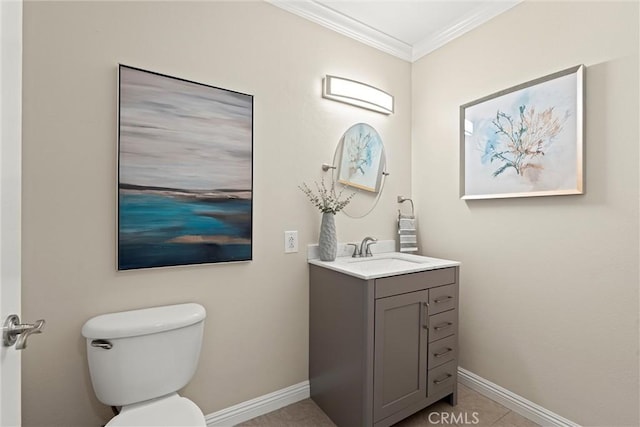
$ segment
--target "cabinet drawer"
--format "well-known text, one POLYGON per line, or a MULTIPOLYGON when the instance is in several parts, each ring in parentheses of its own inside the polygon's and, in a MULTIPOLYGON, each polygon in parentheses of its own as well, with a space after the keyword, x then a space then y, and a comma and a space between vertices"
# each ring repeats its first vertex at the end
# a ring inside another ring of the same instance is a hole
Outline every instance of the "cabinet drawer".
POLYGON ((429 343, 455 334, 457 329, 457 310, 450 310, 429 317, 429 343))
POLYGON ((433 342, 429 344, 428 359, 428 368, 432 369, 456 358, 457 352, 457 335, 452 335, 452 336, 439 340, 433 342))
POLYGON ((440 269, 381 278, 375 280, 375 298, 379 298, 426 289, 436 286, 451 284, 455 282, 455 268, 440 269))
POLYGON ((454 360, 428 371, 428 396, 432 396, 446 391, 453 390, 456 380, 456 372, 457 368, 456 361, 454 360))
POLYGON ((450 284, 452 285, 441 286, 429 289, 429 295, 430 313, 435 314, 455 308, 457 303, 457 288, 456 284, 450 284))

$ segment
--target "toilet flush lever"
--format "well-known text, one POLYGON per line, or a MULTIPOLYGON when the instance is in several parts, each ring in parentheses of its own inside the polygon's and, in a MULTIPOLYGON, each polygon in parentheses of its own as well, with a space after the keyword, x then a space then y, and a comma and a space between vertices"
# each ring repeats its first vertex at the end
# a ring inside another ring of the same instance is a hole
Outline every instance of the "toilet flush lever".
POLYGON ((3 346, 9 346, 16 345, 16 350, 22 350, 26 348, 27 344, 27 338, 31 335, 41 333, 45 323, 45 319, 41 319, 32 324, 24 323, 20 323, 19 315, 13 314, 6 318, 2 328, 3 332, 3 346))
POLYGON ((113 346, 114 345, 110 342, 106 340, 102 339, 91 340, 91 346, 94 347, 101 348, 106 350, 110 350, 113 346))

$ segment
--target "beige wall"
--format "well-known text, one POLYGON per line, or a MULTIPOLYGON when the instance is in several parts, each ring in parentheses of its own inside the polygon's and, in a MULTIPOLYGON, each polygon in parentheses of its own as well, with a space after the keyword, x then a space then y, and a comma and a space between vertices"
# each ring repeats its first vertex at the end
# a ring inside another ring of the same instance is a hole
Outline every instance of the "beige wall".
POLYGON ((24 353, 23 394, 24 425, 102 425, 111 411, 96 401, 91 388, 80 330, 84 321, 96 314, 133 308, 188 301, 201 302, 208 311, 201 361, 196 376, 184 392, 207 413, 307 380, 308 283, 305 246, 316 241, 321 217, 297 187, 303 180, 309 183, 322 177, 321 163, 331 161, 336 143, 350 125, 363 121, 375 126, 386 144, 391 175, 379 207, 362 221, 337 216, 339 240, 356 241, 373 232, 380 238, 393 239, 396 194, 410 194, 410 64, 368 47, 263 2, 59 2, 28 2, 24 6, 24 41, 23 314, 26 319, 47 318, 46 332, 30 341, 29 351, 24 353), (254 258, 253 262, 116 273, 115 266, 116 74, 118 62, 254 95, 254 258), (396 95, 396 114, 389 117, 320 98, 322 76, 328 73, 352 77, 375 85, 396 95), (299 230, 301 253, 283 254, 283 230, 299 230))
POLYGON ((418 61, 413 68, 412 186, 420 217, 422 247, 432 255, 461 260, 460 362, 463 367, 582 425, 639 425, 638 400, 639 173, 639 70, 639 10, 637 2, 527 2, 522 4, 418 61), (586 148, 586 195, 502 200, 464 201, 459 199, 459 106, 508 87, 581 63, 587 65, 586 148))
POLYGON ((285 256, 282 250, 283 230, 299 230, 301 247, 318 239, 319 215, 295 186, 321 178, 320 163, 331 160, 335 144, 346 127, 363 120, 377 128, 385 141, 391 175, 379 207, 363 220, 337 216, 340 241, 356 241, 375 230, 376 237, 393 239, 396 195, 412 193, 420 216, 421 242, 427 254, 461 260, 461 365, 567 418, 585 425, 638 425, 638 159, 638 14, 638 3, 526 2, 418 61, 412 66, 264 3, 174 2, 42 2, 26 2, 24 10, 23 175, 23 314, 26 319, 47 318, 47 332, 33 339, 23 357, 23 425, 100 425, 111 413, 93 397, 80 330, 83 321, 98 313, 185 301, 200 301, 209 311, 199 372, 184 392, 207 413, 307 380, 307 271, 304 252, 285 256), (115 211, 116 71, 118 62, 255 95, 254 124, 254 261, 248 263, 115 273, 115 211), (579 63, 587 64, 587 195, 581 196, 463 202, 458 197, 458 106, 488 94, 579 63), (397 111, 390 118, 320 98, 320 80, 327 73, 349 76, 374 84, 396 95, 397 111))

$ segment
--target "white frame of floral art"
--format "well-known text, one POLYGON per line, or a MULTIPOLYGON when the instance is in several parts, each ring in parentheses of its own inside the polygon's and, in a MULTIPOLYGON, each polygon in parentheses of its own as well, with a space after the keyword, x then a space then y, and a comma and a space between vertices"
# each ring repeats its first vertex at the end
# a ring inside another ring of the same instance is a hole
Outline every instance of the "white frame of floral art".
POLYGON ((585 65, 578 65, 507 89, 460 106, 460 198, 465 199, 481 199, 584 194, 584 184, 585 65))

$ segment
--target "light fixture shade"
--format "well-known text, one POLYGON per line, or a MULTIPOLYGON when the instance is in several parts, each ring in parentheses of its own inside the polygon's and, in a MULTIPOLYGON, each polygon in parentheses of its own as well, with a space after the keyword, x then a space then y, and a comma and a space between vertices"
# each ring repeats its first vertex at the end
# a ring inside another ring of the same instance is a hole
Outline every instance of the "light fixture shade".
POLYGON ((328 75, 323 80, 323 97, 385 114, 392 114, 394 111, 394 97, 388 93, 369 85, 354 80, 328 75))

